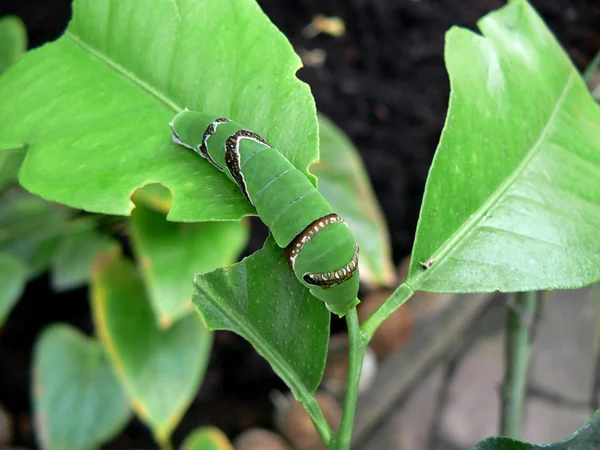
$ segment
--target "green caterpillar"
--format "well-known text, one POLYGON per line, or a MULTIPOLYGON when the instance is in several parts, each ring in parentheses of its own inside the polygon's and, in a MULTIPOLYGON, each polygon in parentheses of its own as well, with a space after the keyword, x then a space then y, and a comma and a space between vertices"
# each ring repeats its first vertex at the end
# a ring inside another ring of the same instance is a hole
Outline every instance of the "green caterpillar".
POLYGON ((354 236, 345 222, 335 213, 330 205, 303 173, 295 168, 281 152, 271 146, 259 135, 230 120, 192 111, 186 108, 174 117, 171 123, 173 141, 196 152, 225 174, 238 186, 245 197, 256 209, 258 215, 270 230, 277 244, 284 249, 288 264, 300 282, 308 288, 313 295, 323 301, 330 311, 342 317, 358 303, 357 296, 359 285, 358 254, 359 250, 354 236))

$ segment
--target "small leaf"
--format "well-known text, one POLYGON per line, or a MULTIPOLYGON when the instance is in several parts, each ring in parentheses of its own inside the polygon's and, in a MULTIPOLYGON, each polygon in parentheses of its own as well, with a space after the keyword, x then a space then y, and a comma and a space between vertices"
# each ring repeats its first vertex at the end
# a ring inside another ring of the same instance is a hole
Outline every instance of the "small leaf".
POLYGON ((20 187, 6 192, 0 198, 0 252, 11 254, 26 263, 29 278, 35 277, 42 272, 49 266, 62 237, 65 226, 73 211, 58 205, 47 202, 20 189, 20 187))
POLYGON ((596 411, 586 424, 572 435, 564 440, 549 444, 541 445, 517 441, 506 437, 494 437, 488 438, 480 442, 470 450, 534 450, 538 449, 543 450, 588 450, 600 448, 600 411, 596 411))
POLYGON ((311 170, 319 178, 319 189, 335 210, 348 224, 356 236, 360 249, 359 265, 361 282, 373 287, 393 285, 397 279, 390 253, 390 241, 386 222, 373 191, 366 171, 357 149, 345 134, 332 121, 322 114, 319 114, 320 144, 320 160, 311 170))
POLYGON ((91 277, 92 264, 95 256, 100 252, 118 245, 116 241, 108 236, 103 235, 94 230, 93 223, 87 222, 79 224, 71 224, 70 231, 61 241, 54 255, 51 276, 51 280, 53 288, 58 291, 63 291, 76 288, 84 285, 88 283, 91 277))
POLYGON ((232 445, 226 435, 218 428, 210 426, 202 427, 194 431, 187 436, 181 447, 181 450, 234 450, 232 445))
POLYGON ((465 29, 453 28, 446 34, 446 60, 452 89, 447 120, 428 178, 407 283, 415 290, 438 292, 526 291, 581 287, 600 280, 600 158, 600 107, 591 97, 582 78, 536 12, 526 1, 516 0, 478 21, 483 37, 465 29))
POLYGON ((24 289, 26 282, 26 266, 17 258, 8 254, 0 253, 0 326, 1 328, 10 312, 20 297, 24 289))
POLYGON ((189 314, 173 324, 167 331, 158 329, 140 277, 133 264, 113 250, 99 254, 95 261, 92 282, 92 301, 94 321, 98 333, 108 351, 112 362, 136 413, 152 430, 157 441, 163 446, 168 442, 172 431, 176 426, 195 395, 205 372, 211 348, 212 336, 203 326, 197 314, 189 314))
POLYGON ((126 398, 101 345, 96 341, 88 338, 69 325, 58 324, 45 328, 36 345, 34 357, 33 396, 37 436, 40 444, 45 450, 62 449, 95 449, 121 431, 130 419, 131 413, 126 398))
POLYGON ((263 249, 229 267, 196 276, 195 282, 197 290, 193 299, 194 304, 202 316, 209 329, 224 329, 232 331, 247 339, 262 356, 266 358, 276 372, 300 399, 315 391, 323 375, 329 335, 329 313, 321 301, 312 296, 296 279, 286 262, 281 250, 270 236, 263 249))
POLYGON ((190 224, 168 222, 163 214, 147 208, 139 204, 131 215, 131 236, 134 249, 156 318, 161 328, 168 328, 173 321, 192 310, 193 276, 199 272, 207 272, 235 261, 247 243, 250 229, 246 223, 234 221, 195 223, 190 224))
POLYGON ((21 20, 15 16, 6 16, 0 19, 0 75, 19 60, 20 57, 25 53, 27 45, 27 38, 25 26, 21 20))
POLYGON ((28 151, 18 178, 26 189, 47 199, 92 212, 128 215, 134 206, 130 197, 137 187, 160 182, 174 194, 169 219, 180 221, 236 220, 255 211, 229 179, 193 152, 172 143, 169 122, 177 112, 185 107, 232 119, 261 134, 312 180, 307 167, 318 158, 316 111, 309 87, 294 76, 301 63, 290 44, 261 10, 255 0, 76 0, 73 4, 73 18, 61 39, 29 52, 0 78, 0 150, 28 146, 28 151))

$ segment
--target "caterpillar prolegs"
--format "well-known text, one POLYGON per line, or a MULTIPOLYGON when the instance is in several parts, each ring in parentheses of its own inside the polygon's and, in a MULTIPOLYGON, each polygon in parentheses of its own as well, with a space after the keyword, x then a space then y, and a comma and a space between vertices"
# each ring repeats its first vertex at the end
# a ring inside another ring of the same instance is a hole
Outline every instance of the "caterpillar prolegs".
POLYGON ((358 247, 354 236, 345 222, 335 213, 330 205, 304 174, 294 167, 282 153, 268 144, 261 136, 232 121, 185 109, 174 117, 171 123, 173 141, 195 151, 224 173, 238 186, 245 197, 256 209, 258 216, 270 230, 278 246, 284 249, 288 264, 300 282, 308 288, 313 295, 324 302, 330 311, 343 317, 355 305, 359 286, 358 247))

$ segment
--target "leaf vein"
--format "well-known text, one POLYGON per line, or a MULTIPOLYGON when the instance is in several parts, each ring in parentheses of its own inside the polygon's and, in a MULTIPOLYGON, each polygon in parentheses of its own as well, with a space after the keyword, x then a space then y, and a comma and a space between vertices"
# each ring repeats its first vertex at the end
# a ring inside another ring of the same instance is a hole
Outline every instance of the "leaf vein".
POLYGON ((238 330, 232 329, 231 331, 242 334, 246 339, 252 343, 255 347, 270 363, 275 362, 274 369, 277 367, 276 372, 280 372, 289 384, 291 388, 297 392, 301 398, 306 398, 311 395, 307 388, 304 386, 304 382, 295 375, 296 371, 291 367, 287 361, 280 356, 278 351, 271 346, 254 327, 247 324, 243 317, 240 319, 234 310, 214 299, 220 298, 208 292, 206 297, 213 307, 219 311, 224 317, 226 321, 238 328, 238 330))
POLYGON ((166 95, 146 82, 111 58, 105 55, 86 43, 76 35, 68 30, 64 34, 68 37, 84 51, 108 66, 111 69, 124 78, 127 79, 147 92, 176 112, 180 111, 182 108, 178 105, 166 95))
MULTIPOLYGON (((551 129, 570 89, 575 76, 575 72, 572 68, 548 118, 537 139, 525 155, 523 159, 517 166, 496 189, 480 207, 445 241, 431 257, 439 261, 443 259, 461 242, 473 233, 477 228, 477 224, 481 222, 482 218, 498 204, 518 178, 524 173, 528 165, 541 148, 551 129)), ((419 283, 435 271, 423 271, 411 279, 412 287, 417 290, 419 283)))

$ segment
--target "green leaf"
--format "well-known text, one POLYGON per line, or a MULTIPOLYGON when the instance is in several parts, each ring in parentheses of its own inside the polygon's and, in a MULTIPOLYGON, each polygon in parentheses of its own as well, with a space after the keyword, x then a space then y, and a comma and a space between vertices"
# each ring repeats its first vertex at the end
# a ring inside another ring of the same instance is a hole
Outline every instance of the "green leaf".
POLYGON ((16 149, 0 151, 0 193, 9 185, 17 181, 18 177, 18 172, 26 154, 26 150, 21 148, 22 149, 16 149))
POLYGON ((62 237, 67 221, 74 212, 66 208, 47 202, 20 189, 16 188, 6 192, 0 197, 0 252, 11 254, 26 263, 28 279, 37 276, 49 266, 62 237))
POLYGON ((108 236, 98 233, 94 228, 94 222, 85 221, 85 222, 71 224, 69 233, 60 241, 53 259, 51 278, 53 288, 57 291, 64 291, 83 286, 90 281, 93 260, 96 254, 119 245, 116 241, 108 236))
POLYGON ((538 449, 542 450, 588 450, 600 448, 600 411, 597 411, 589 420, 588 422, 572 435, 564 440, 549 444, 541 445, 516 441, 512 439, 504 437, 494 437, 488 438, 480 442, 470 450, 534 450, 538 449))
POLYGON ((356 236, 360 249, 359 265, 361 282, 373 287, 394 285, 396 281, 396 274, 390 254, 390 241, 386 222, 374 193, 359 153, 348 137, 332 121, 322 114, 319 114, 320 146, 320 162, 312 168, 312 172, 319 178, 319 190, 329 202, 337 213, 346 221, 356 236))
POLYGON ((6 16, 0 19, 0 75, 6 71, 11 66, 16 63, 26 50, 27 46, 27 36, 25 27, 22 21, 17 16, 6 16))
POLYGON ((0 253, 0 326, 1 328, 10 312, 20 297, 24 289, 26 282, 26 266, 17 258, 8 254, 0 253))
POLYGON ((92 282, 92 302, 95 327, 110 356, 112 362, 136 413, 152 430, 157 441, 163 446, 168 442, 171 434, 195 395, 205 372, 211 348, 212 336, 203 326, 197 314, 189 314, 175 323, 167 330, 158 329, 140 277, 136 271, 135 266, 113 250, 100 254, 95 261, 92 282))
POLYGON ((195 282, 197 290, 193 298, 193 302, 209 328, 230 330, 244 337, 272 366, 274 370, 300 401, 316 390, 323 375, 329 335, 329 313, 321 301, 312 296, 297 280, 287 265, 281 249, 270 236, 263 249, 229 267, 196 276, 195 282))
POLYGON ((121 431, 130 419, 131 413, 126 398, 105 354, 103 347, 96 341, 88 338, 71 326, 63 324, 55 324, 45 329, 36 344, 34 357, 33 396, 37 437, 40 444, 45 450, 60 449, 95 449, 121 431))
POLYGON ((192 310, 193 279, 196 272, 207 272, 235 261, 247 244, 249 233, 249 225, 238 221, 211 222, 190 224, 167 222, 164 215, 139 204, 131 215, 131 235, 133 246, 157 321, 161 328, 168 328, 172 322, 192 310))
POLYGON ((133 198, 135 205, 142 204, 155 210, 167 214, 170 210, 172 205, 171 202, 171 194, 168 188, 158 183, 151 183, 135 191, 133 198))
POLYGON ((600 108, 591 97, 580 75, 533 8, 526 1, 514 1, 477 22, 484 37, 461 28, 453 28, 446 34, 446 59, 452 90, 447 120, 427 182, 407 283, 414 289, 436 292, 522 291, 581 287, 600 279, 600 171, 600 108), (419 263, 433 263, 427 270, 419 263))
POLYGON ((233 450, 233 447, 226 435, 218 428, 210 426, 205 426, 193 431, 190 435, 188 435, 180 448, 182 450, 233 450))
POLYGON ((294 76, 301 63, 290 44, 261 11, 255 0, 75 0, 72 19, 65 34, 57 41, 29 52, 0 78, 0 150, 28 145, 28 151, 18 179, 28 190, 45 198, 89 211, 128 215, 134 206, 130 197, 138 187, 151 183, 161 183, 174 193, 169 220, 200 221, 238 218, 255 212, 232 182, 198 155, 172 143, 169 122, 177 111, 184 107, 234 119, 261 134, 308 176, 307 167, 318 158, 316 111, 309 87, 294 76))

